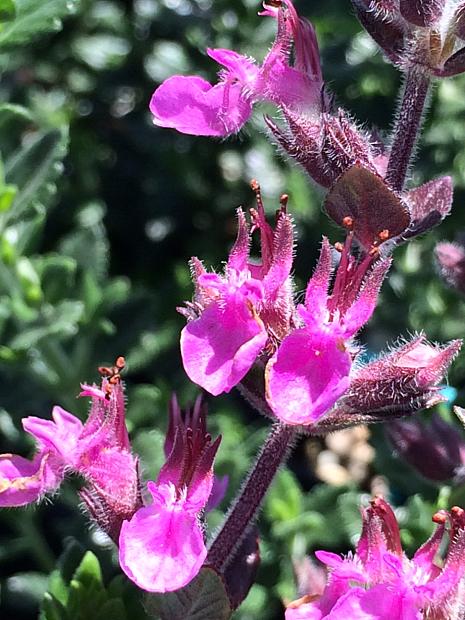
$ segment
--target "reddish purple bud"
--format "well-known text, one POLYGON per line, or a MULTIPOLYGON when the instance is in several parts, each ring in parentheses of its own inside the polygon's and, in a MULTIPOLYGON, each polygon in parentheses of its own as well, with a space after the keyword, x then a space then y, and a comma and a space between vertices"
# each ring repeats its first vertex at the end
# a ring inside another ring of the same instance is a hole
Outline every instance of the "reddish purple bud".
POLYGON ((463 244, 446 242, 441 242, 436 245, 435 252, 437 262, 442 276, 449 285, 465 295, 465 247, 463 244))
POLYGON ((400 0, 399 6, 401 15, 409 22, 414 25, 422 27, 427 27, 436 23, 440 18, 444 9, 445 0, 400 0))
POLYGON ((310 430, 312 434, 325 434, 345 427, 376 422, 384 422, 394 418, 406 416, 444 401, 438 386, 446 373, 449 366, 461 347, 461 341, 455 340, 443 346, 429 344, 421 335, 397 349, 359 368, 352 376, 349 388, 346 393, 329 413, 310 430))
POLYGON ((326 197, 325 209, 329 216, 339 225, 347 228, 350 221, 350 228, 363 247, 368 252, 382 243, 399 235, 408 228, 410 221, 410 215, 402 202, 379 175, 359 165, 355 165, 349 169, 339 178, 326 197))
POLYGON ((351 0, 359 20, 362 25, 392 62, 397 63, 401 61, 405 47, 405 36, 407 29, 406 25, 400 17, 396 6, 394 2, 372 2, 369 0, 351 0))
POLYGON ((459 5, 456 11, 454 19, 454 31, 455 35, 465 41, 465 2, 462 1, 459 5))
POLYGON ((258 528, 254 525, 250 529, 239 546, 233 557, 225 569, 222 576, 232 608, 236 609, 247 596, 255 580, 260 563, 259 536, 258 528))
POLYGON ((445 422, 439 414, 434 414, 430 424, 426 424, 424 420, 393 421, 385 427, 387 435, 397 454, 424 477, 432 481, 441 482, 452 479, 456 474, 458 469, 465 464, 465 442, 462 436, 454 426, 445 422))
POLYGON ((433 70, 434 75, 438 77, 452 77, 459 74, 463 73, 465 70, 465 47, 460 49, 455 53, 450 56, 442 66, 438 67, 433 70))
POLYGON ((287 123, 287 129, 281 129, 269 118, 265 119, 272 133, 285 153, 300 164, 314 181, 326 188, 330 188, 344 172, 355 165, 363 166, 375 173, 384 174, 387 160, 383 153, 383 148, 381 144, 373 141, 373 137, 357 127, 344 110, 339 109, 336 114, 329 113, 329 105, 326 101, 323 105, 324 113, 311 115, 301 114, 285 108, 283 112, 287 123))
POLYGON ((408 207, 411 219, 411 223, 409 229, 401 235, 403 240, 410 239, 429 230, 441 222, 450 212, 452 206, 453 196, 453 186, 451 177, 446 176, 435 179, 424 184, 405 193, 403 197, 408 207))
POLYGON ((401 457, 419 473, 426 478, 438 482, 443 482, 454 477, 458 470, 465 462, 465 442, 457 429, 443 420, 439 414, 434 414, 430 425, 421 420, 394 421, 386 426, 386 433, 396 452, 401 457))
POLYGON ((345 404, 357 411, 375 412, 385 410, 391 412, 395 410, 410 412, 417 410, 416 404, 421 402, 423 407, 428 405, 429 399, 437 403, 437 385, 443 378, 450 364, 458 352, 462 344, 460 340, 451 341, 448 345, 440 346, 429 344, 421 335, 397 349, 360 368, 352 379, 350 388, 344 400, 345 404))

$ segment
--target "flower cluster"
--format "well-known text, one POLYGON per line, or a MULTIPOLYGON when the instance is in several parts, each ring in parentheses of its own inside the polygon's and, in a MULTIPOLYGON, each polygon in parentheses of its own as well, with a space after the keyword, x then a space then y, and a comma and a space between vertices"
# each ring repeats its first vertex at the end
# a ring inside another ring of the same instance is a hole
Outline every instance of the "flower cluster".
POLYGON ((438 528, 410 560, 402 551, 399 527, 391 507, 381 498, 377 496, 363 512, 363 529, 354 555, 343 558, 333 553, 322 551, 316 553, 317 558, 330 569, 328 582, 322 594, 311 593, 287 606, 286 620, 388 620, 451 620, 462 616, 462 584, 465 573, 465 510, 455 507, 448 512, 440 511, 432 518, 438 528), (444 542, 447 546, 444 553, 444 542))
POLYGON ((219 82, 214 85, 199 77, 189 76, 172 76, 155 91, 150 103, 150 108, 154 118, 154 123, 160 126, 174 128, 183 133, 210 136, 225 136, 238 131, 250 117, 253 104, 260 101, 269 101, 279 105, 287 105, 296 110, 306 110, 308 114, 320 106, 322 82, 317 42, 313 28, 309 22, 299 18, 290 0, 281 4, 278 9, 275 3, 265 4, 262 15, 271 16, 277 19, 278 29, 274 45, 260 66, 251 58, 226 49, 207 49, 208 55, 223 67, 219 75, 219 82), (295 56, 292 65, 290 59, 293 42, 295 56))
POLYGON ((327 416, 337 427, 344 426, 341 413, 347 424, 357 422, 352 413, 370 415, 405 414, 441 401, 435 388, 460 347, 460 342, 454 342, 442 349, 429 345, 422 336, 366 366, 354 365, 359 349, 351 339, 370 318, 376 305, 379 290, 390 264, 390 258, 381 258, 380 249, 386 238, 383 230, 375 233, 375 224, 369 219, 360 222, 347 215, 341 223, 347 228, 347 240, 333 249, 324 237, 318 263, 308 283, 303 304, 294 305, 291 272, 294 243, 292 221, 282 203, 274 229, 266 222, 262 203, 258 193, 258 209, 252 211, 252 229, 248 226, 244 213, 238 211, 238 234, 222 275, 207 272, 198 258, 192 259, 192 271, 196 289, 194 299, 180 310, 189 320, 181 335, 181 351, 185 369, 190 379, 214 395, 229 391, 244 380, 251 368, 261 368, 265 383, 264 391, 267 404, 273 415, 290 425, 314 425, 335 405, 334 411, 327 416), (261 245, 261 263, 252 263, 248 254, 253 230, 259 230, 261 245), (354 254, 354 238, 363 249, 354 254), (337 267, 333 271, 334 255, 338 257, 337 267))
POLYGON ((221 500, 228 480, 214 479, 212 466, 221 438, 212 441, 206 430, 206 412, 199 399, 191 410, 181 411, 174 396, 170 406, 170 420, 165 445, 166 461, 156 481, 147 483, 148 497, 144 494, 139 474, 138 458, 132 453, 126 428, 123 386, 119 374, 124 365, 124 359, 120 357, 112 369, 101 369, 104 375, 101 386, 82 385, 81 396, 91 397, 92 404, 89 416, 85 424, 72 414, 59 407, 53 407, 52 421, 31 417, 23 419, 24 429, 33 436, 37 444, 37 453, 31 461, 20 456, 8 454, 0 455, 0 506, 22 506, 39 500, 46 494, 56 491, 66 473, 77 473, 85 479, 80 495, 91 517, 118 545, 121 568, 138 586, 147 591, 164 592, 179 589, 195 577, 203 563, 207 554, 200 515, 209 501, 210 510, 221 500))

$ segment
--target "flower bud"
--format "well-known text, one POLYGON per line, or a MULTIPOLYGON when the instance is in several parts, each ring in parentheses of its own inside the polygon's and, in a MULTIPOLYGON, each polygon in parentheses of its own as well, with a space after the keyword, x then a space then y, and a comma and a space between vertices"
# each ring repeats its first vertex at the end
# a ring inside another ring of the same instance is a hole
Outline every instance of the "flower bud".
POLYGON ((444 421, 439 414, 434 413, 430 424, 426 424, 423 420, 418 419, 403 421, 394 421, 386 425, 386 434, 396 453, 420 474, 427 479, 437 482, 442 482, 453 479, 465 464, 465 440, 454 426, 444 421))
POLYGON ((457 354, 462 344, 460 340, 455 340, 443 346, 433 345, 427 342, 422 334, 411 341, 367 364, 355 371, 347 391, 330 412, 311 430, 312 434, 325 434, 334 430, 360 424, 392 420, 393 418, 406 416, 444 401, 438 386, 452 361, 457 354))
POLYGON ((443 278, 449 285, 465 295, 465 246, 460 243, 441 242, 436 245, 435 252, 436 260, 443 278))

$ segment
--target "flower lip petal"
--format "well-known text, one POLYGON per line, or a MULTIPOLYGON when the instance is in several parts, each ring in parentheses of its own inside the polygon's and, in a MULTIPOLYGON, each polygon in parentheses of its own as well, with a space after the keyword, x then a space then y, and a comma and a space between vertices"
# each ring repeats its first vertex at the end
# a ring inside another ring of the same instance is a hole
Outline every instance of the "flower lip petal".
POLYGON ((223 82, 213 85, 201 78, 193 76, 172 76, 160 85, 153 95, 150 104, 150 109, 154 117, 154 123, 159 126, 173 128, 180 132, 192 135, 221 137, 238 131, 251 115, 252 109, 252 104, 242 97, 242 88, 240 84, 223 82))
POLYGON ((0 455, 0 507, 15 506, 23 506, 38 500, 45 492, 57 489, 63 477, 63 467, 46 452, 40 452, 31 461, 20 456, 7 454, 0 455))
POLYGON ((349 353, 340 347, 338 340, 328 333, 315 334, 303 328, 294 331, 284 339, 277 351, 268 363, 266 370, 267 401, 276 416, 285 423, 295 425, 308 425, 314 423, 324 415, 347 389, 349 385, 349 374, 351 366, 351 359, 349 353))
POLYGON ((184 367, 190 379, 214 395, 230 391, 248 372, 267 340, 267 334, 263 324, 256 314, 252 312, 244 301, 232 301, 222 308, 215 302, 206 308, 199 319, 189 322, 181 332, 181 350, 184 367))
POLYGON ((186 585, 197 575, 207 555, 202 533, 196 516, 186 509, 186 499, 176 499, 174 487, 170 490, 169 485, 162 485, 158 487, 152 483, 149 487, 153 496, 153 503, 137 511, 130 521, 125 521, 122 527, 119 542, 119 550, 120 564, 123 570, 140 588, 152 592, 167 592, 176 590, 186 585))

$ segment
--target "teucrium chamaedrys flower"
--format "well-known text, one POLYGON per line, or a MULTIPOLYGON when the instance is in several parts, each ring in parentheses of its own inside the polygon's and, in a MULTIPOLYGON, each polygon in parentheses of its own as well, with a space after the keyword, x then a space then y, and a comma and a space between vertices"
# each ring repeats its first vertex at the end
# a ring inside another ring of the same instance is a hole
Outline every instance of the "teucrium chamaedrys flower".
MULTIPOLYGON (((92 402, 89 416, 84 425, 77 417, 57 406, 53 408, 51 420, 34 417, 23 418, 23 427, 36 441, 37 451, 32 461, 10 454, 0 455, 0 506, 21 506, 39 500, 46 494, 57 490, 67 472, 80 474, 86 480, 81 495, 91 514, 110 536, 117 536, 122 520, 131 516, 139 505, 137 461, 131 451, 125 424, 125 413, 123 387, 119 380, 112 385, 104 377, 101 388, 82 384, 81 396, 91 396, 92 402)), ((123 358, 118 359, 124 364, 123 358)))
POLYGON ((318 264, 306 290, 305 303, 296 307, 301 325, 285 337, 268 363, 266 370, 266 390, 268 403, 277 417, 289 424, 312 424, 328 411, 349 387, 352 362, 349 341, 370 318, 375 308, 379 290, 390 264, 390 259, 380 260, 371 267, 375 259, 370 253, 360 263, 351 255, 352 233, 349 233, 348 239, 342 251, 331 293, 329 289, 332 272, 331 248, 328 239, 324 239, 318 264))
POLYGON ((220 436, 213 443, 206 429, 205 413, 199 402, 182 419, 177 403, 173 401, 170 412, 171 422, 166 445, 170 452, 166 462, 160 472, 156 482, 149 482, 147 487, 151 497, 149 504, 139 509, 130 520, 123 523, 119 540, 119 558, 122 569, 140 588, 153 592, 165 592, 177 590, 190 582, 200 569, 207 555, 200 518, 200 514, 205 507, 212 491, 213 479, 213 461, 220 442, 220 436))
POLYGON ((262 14, 277 17, 278 29, 274 45, 260 66, 251 58, 226 49, 208 49, 206 53, 224 67, 219 74, 219 82, 213 85, 202 78, 194 76, 171 76, 153 94, 150 105, 155 125, 170 127, 187 134, 212 136, 225 136, 238 131, 251 116, 253 103, 260 101, 269 101, 298 110, 310 110, 319 106, 322 83, 317 42, 311 23, 299 18, 290 0, 283 0, 279 8, 267 4, 262 14), (290 62, 292 46, 294 49, 294 64, 290 62))
POLYGON ((283 207, 278 214, 275 231, 265 221, 262 203, 253 215, 253 227, 260 230, 262 259, 260 265, 249 262, 249 249, 251 233, 243 212, 238 210, 238 236, 229 256, 223 275, 207 273, 198 259, 193 259, 191 264, 196 287, 195 301, 180 311, 189 319, 181 335, 181 350, 184 367, 190 379, 214 395, 229 391, 239 383, 252 366, 265 345, 271 331, 279 338, 288 331, 293 309, 289 275, 292 267, 293 251, 293 234, 292 221, 283 207))
POLYGON ((461 617, 463 583, 465 571, 465 512, 460 508, 452 508, 450 512, 441 511, 432 518, 438 525, 431 538, 421 546, 410 561, 402 551, 399 528, 391 507, 382 499, 378 497, 371 502, 371 506, 363 511, 363 530, 354 555, 343 558, 333 553, 321 551, 315 555, 330 569, 328 583, 322 595, 312 596, 312 592, 287 607, 285 620, 399 620, 453 620, 461 617), (444 541, 448 543, 446 552, 442 553, 444 541), (438 563, 437 556, 443 554, 442 562, 438 563))

